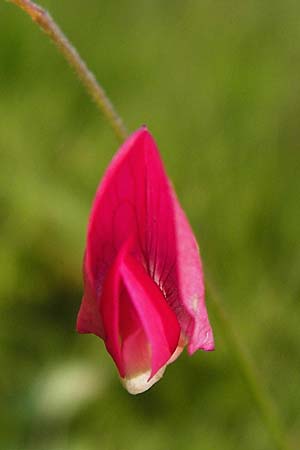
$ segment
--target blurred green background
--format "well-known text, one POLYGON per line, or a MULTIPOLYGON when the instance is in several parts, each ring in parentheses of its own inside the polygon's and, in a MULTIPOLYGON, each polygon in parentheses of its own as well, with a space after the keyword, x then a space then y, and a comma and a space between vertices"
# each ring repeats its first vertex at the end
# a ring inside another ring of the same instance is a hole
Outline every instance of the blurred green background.
MULTIPOLYGON (((200 1, 158 0, 107 1, 97 0, 45 0, 42 5, 48 8, 97 75, 132 131, 145 122, 156 138, 168 171, 199 240, 205 268, 214 278, 237 331, 247 344, 256 362, 263 382, 277 403, 296 450, 300 444, 300 350, 299 208, 300 190, 300 3, 293 0, 200 1)), ((88 212, 97 185, 117 146, 114 135, 56 49, 23 12, 2 0, 0 6, 0 323, 0 448, 4 450, 233 450, 270 450, 274 447, 209 303, 208 307, 216 338, 216 351, 212 353, 197 352, 191 359, 185 354, 168 369, 163 380, 145 394, 133 398, 122 389, 112 362, 95 336, 75 334, 75 323, 82 292, 81 268, 88 212)))

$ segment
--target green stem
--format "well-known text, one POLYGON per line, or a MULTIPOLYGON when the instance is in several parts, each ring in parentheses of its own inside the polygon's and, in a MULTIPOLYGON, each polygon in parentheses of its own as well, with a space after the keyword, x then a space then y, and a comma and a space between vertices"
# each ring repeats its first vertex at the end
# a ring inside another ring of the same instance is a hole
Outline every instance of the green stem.
POLYGON ((51 39, 55 44, 73 69, 74 69, 85 88, 107 120, 115 133, 119 141, 122 143, 127 136, 127 131, 120 116, 117 113, 102 87, 97 81, 94 75, 89 69, 86 64, 80 56, 78 52, 53 20, 48 12, 30 0, 8 0, 22 9, 30 16, 51 39))
MULTIPOLYGON (((227 314, 216 290, 212 283, 207 283, 207 289, 209 297, 217 319, 231 350, 234 354, 237 363, 260 412, 278 450, 292 450, 287 441, 280 417, 274 404, 267 391, 261 382, 261 378, 256 369, 255 365, 236 332, 227 314)), ((85 87, 87 91, 107 120, 114 131, 119 141, 123 142, 127 136, 127 132, 122 120, 117 113, 102 87, 98 83, 94 75, 88 68, 86 64, 48 13, 38 5, 29 0, 8 0, 21 8, 46 32, 75 71, 85 87)))
POLYGON ((292 448, 287 439, 282 420, 279 415, 277 408, 261 380, 261 376, 258 372, 254 362, 245 346, 242 342, 225 310, 217 290, 211 280, 206 279, 206 288, 213 310, 222 330, 229 347, 233 354, 248 387, 267 427, 276 447, 281 450, 291 450, 292 448))

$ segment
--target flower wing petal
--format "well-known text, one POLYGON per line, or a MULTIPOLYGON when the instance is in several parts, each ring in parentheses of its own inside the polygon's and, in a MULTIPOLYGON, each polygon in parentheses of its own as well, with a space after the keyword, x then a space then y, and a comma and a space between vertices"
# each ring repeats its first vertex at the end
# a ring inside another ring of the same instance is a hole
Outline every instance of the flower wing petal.
POLYGON ((177 199, 173 190, 173 201, 175 217, 177 257, 177 274, 181 300, 184 307, 188 314, 187 317, 183 317, 184 330, 185 334, 188 338, 188 350, 190 354, 199 349, 210 351, 214 349, 214 342, 212 330, 209 321, 205 303, 205 292, 202 266, 198 246, 191 228, 187 220, 186 216, 177 199))

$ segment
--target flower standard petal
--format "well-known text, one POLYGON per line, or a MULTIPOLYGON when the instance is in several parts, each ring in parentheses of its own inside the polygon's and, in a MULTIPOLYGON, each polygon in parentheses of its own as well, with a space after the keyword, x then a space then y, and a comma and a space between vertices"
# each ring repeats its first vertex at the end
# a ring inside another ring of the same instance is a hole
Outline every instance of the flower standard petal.
MULTIPOLYGON (((77 321, 77 331, 83 333, 93 333, 104 338, 102 320, 99 316, 99 304, 105 278, 117 255, 119 249, 122 244, 136 229, 135 204, 135 174, 131 169, 130 156, 136 148, 135 144, 139 133, 137 132, 130 137, 116 154, 106 172, 100 184, 95 197, 89 219, 87 239, 83 266, 84 280, 84 295, 77 321)), ((139 173, 138 160, 136 159, 136 172, 139 173)))

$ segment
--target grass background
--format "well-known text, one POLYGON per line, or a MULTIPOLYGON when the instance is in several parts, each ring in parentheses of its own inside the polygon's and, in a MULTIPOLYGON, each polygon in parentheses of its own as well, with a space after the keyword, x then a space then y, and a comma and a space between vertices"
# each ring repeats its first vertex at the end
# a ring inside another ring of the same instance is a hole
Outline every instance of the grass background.
MULTIPOLYGON (((258 366, 262 381, 275 399, 296 449, 300 441, 300 400, 299 377, 300 250, 299 246, 300 150, 300 3, 293 0, 214 1, 171 0, 159 1, 45 0, 42 5, 48 8, 97 75, 131 130, 146 122, 156 139, 170 176, 199 240, 205 268, 214 278, 237 331, 248 346, 258 366)), ((184 355, 168 369, 163 380, 147 393, 136 397, 129 396, 120 386, 115 369, 101 342, 95 336, 79 336, 74 331, 82 290, 81 267, 88 213, 96 187, 117 146, 115 137, 53 45, 21 11, 2 0, 0 7, 0 342, 0 447, 6 450, 233 450, 273 450, 274 446, 263 424, 208 302, 216 339, 216 351, 212 353, 199 352, 192 358, 184 355)))

